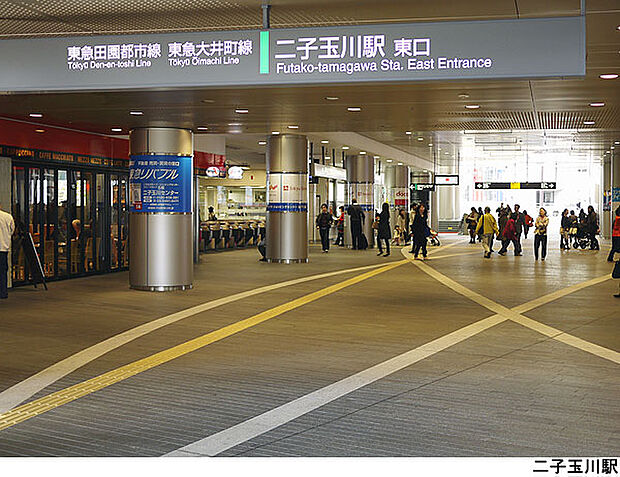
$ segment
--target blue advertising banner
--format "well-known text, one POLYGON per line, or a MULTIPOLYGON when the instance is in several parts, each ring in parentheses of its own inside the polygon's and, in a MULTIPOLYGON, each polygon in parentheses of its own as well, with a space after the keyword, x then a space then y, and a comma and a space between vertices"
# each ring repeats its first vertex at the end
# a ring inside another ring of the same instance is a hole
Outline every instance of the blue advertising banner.
POLYGON ((130 199, 130 212, 163 213, 192 213, 192 157, 169 155, 131 155, 130 160, 130 173, 129 177, 130 199))

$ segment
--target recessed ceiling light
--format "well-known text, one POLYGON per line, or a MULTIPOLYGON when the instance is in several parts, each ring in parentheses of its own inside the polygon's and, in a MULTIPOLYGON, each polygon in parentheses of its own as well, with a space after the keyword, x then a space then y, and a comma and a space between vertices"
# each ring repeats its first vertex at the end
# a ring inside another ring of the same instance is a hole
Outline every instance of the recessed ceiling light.
POLYGON ((445 155, 449 155, 451 153, 448 152, 444 152, 445 155))
POLYGON ((111 131, 114 132, 122 132, 122 128, 111 128, 111 131))
POLYGON ((417 139, 418 141, 422 141, 425 139, 422 137, 418 137, 417 139))
POLYGON ((476 104, 469 104, 464 106, 466 107, 464 108, 469 109, 479 109, 480 107, 480 105, 476 104))
POLYGON ((609 149, 614 150, 615 148, 615 146, 611 146, 611 148, 609 149))
POLYGON ((30 113, 29 116, 33 118, 42 118, 43 116, 43 114, 41 113, 30 113))
POLYGON ((349 107, 346 109, 350 112, 357 112, 361 111, 361 108, 359 107, 349 107))
POLYGON ((386 162, 390 163, 394 161, 392 159, 388 159, 387 158, 386 162))
POLYGON ((599 75, 599 78, 606 80, 617 79, 619 75, 614 73, 609 73, 611 74, 603 74, 599 75))
POLYGON ((327 140, 321 140, 321 143, 323 144, 327 144, 330 142, 327 140))
POLYGON ((588 125, 594 125, 595 123, 595 121, 584 121, 583 124, 588 125))
POLYGON ((297 129, 300 127, 297 125, 289 125, 288 128, 291 129, 297 129))
POLYGON ((412 135, 412 131, 406 131, 405 134, 408 135, 412 135))
POLYGON ((342 150, 349 150, 349 146, 342 146, 342 150))
POLYGON ((358 154, 362 155, 366 155, 367 154, 366 151, 360 151, 360 153, 358 154))
POLYGON ((197 127, 196 129, 200 131, 204 131, 208 130, 208 127, 200 126, 202 127, 197 127))
POLYGON ((330 160, 332 158, 329 156, 325 156, 326 161, 327 160, 330 160))
POLYGON ((228 126, 241 126, 244 124, 240 123, 228 123, 228 126))
POLYGON ((429 143, 428 146, 431 147, 434 145, 431 143, 429 143))
POLYGON ((373 158, 376 159, 380 159, 380 156, 378 155, 374 155, 373 158))
POLYGON ((143 115, 143 112, 141 111, 130 111, 129 115, 139 116, 143 115))
POLYGON ((592 102, 594 103, 590 103, 589 106, 594 107, 601 107, 605 106, 605 103, 603 102, 592 102))
POLYGON ((396 163, 400 166, 401 166, 404 164, 401 162, 396 163))
POLYGON ((608 151, 606 151, 606 154, 610 154, 611 153, 608 149, 608 151))
POLYGON ((274 135, 278 135, 281 133, 278 131, 272 131, 271 134, 274 135))
POLYGON ((211 99, 202 99, 201 102, 205 103, 210 104, 215 102, 215 100, 211 99))
POLYGON ((39 133, 43 133, 46 131, 43 129, 35 129, 35 132, 39 133))
POLYGON ((247 109, 235 109, 235 112, 239 114, 245 114, 249 113, 249 110, 247 109))
POLYGON ((266 145, 267 143, 267 141, 258 141, 258 144, 261 145, 266 145))
POLYGON ((616 145, 620 145, 620 141, 615 141, 614 144, 616 145))
POLYGON ((461 99, 467 99, 471 96, 469 94, 465 93, 461 93, 457 96, 461 99))
POLYGON ((339 100, 339 97, 333 96, 326 96, 325 99, 329 101, 335 101, 339 100))

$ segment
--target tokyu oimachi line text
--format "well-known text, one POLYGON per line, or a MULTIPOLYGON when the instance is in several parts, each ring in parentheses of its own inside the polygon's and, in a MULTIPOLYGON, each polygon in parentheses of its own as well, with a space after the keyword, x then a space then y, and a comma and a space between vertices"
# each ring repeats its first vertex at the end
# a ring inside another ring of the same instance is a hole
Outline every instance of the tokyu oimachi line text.
POLYGON ((479 58, 440 57, 423 60, 410 58, 406 60, 383 59, 379 62, 375 61, 366 62, 310 63, 306 62, 290 63, 276 63, 276 74, 343 74, 352 75, 357 73, 385 71, 426 70, 461 70, 484 69, 492 68, 494 61, 490 58, 479 58))

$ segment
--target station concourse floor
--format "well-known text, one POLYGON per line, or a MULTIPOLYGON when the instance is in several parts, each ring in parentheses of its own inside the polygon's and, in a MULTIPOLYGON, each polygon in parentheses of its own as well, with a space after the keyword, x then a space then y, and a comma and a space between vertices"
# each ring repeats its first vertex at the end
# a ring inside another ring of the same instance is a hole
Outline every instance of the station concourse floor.
POLYGON ((482 246, 468 244, 467 238, 451 236, 423 262, 414 262, 396 246, 388 258, 376 256, 376 250, 356 251, 334 247, 328 255, 311 245, 310 263, 289 265, 260 263, 255 249, 207 253, 196 267, 194 289, 184 292, 152 293, 129 290, 127 272, 52 283, 48 292, 26 286, 11 291, 9 299, 0 303, 0 456, 566 456, 610 456, 620 452, 620 300, 611 296, 618 291, 618 282, 608 279, 612 266, 606 262, 608 243, 599 252, 575 250, 563 253, 552 238, 546 262, 534 262, 531 237, 524 241, 524 256, 482 258, 482 246), (306 280, 302 278, 339 271, 344 272, 306 280), (127 332, 143 324, 140 335, 127 332))

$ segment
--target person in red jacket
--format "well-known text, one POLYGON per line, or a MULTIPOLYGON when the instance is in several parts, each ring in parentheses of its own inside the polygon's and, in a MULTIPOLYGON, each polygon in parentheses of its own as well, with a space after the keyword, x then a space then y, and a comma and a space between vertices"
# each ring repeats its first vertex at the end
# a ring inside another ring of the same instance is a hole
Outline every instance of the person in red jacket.
POLYGON ((610 262, 614 261, 614 257, 615 253, 620 253, 620 207, 618 207, 615 212, 615 218, 613 227, 612 238, 612 246, 609 254, 607 260, 610 262))
POLYGON ((507 250, 510 243, 514 244, 513 245, 515 256, 519 256, 519 250, 517 240, 515 221, 511 215, 506 223, 503 229, 501 239, 502 243, 502 247, 498 253, 503 256, 506 255, 507 250))

